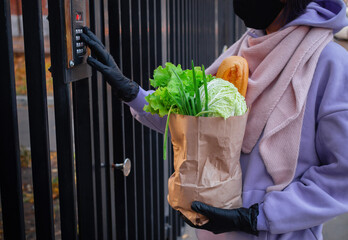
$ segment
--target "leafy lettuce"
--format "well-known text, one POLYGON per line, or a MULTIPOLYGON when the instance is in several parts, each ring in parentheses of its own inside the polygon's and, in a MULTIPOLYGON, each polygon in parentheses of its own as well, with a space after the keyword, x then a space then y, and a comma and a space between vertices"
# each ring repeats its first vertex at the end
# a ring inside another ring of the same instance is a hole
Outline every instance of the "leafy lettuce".
MULTIPOLYGON (((150 84, 157 90, 152 94, 148 95, 145 99, 149 104, 144 106, 144 111, 149 112, 153 114, 157 114, 161 117, 167 115, 172 106, 172 112, 180 114, 184 114, 181 104, 182 94, 179 90, 183 88, 183 90, 187 99, 194 98, 196 93, 195 89, 193 72, 191 69, 183 70, 182 69, 180 64, 176 66, 174 64, 167 62, 164 68, 160 65, 154 72, 153 79, 150 79, 150 84)), ((203 72, 201 67, 194 67, 195 79, 196 79, 197 87, 200 88, 203 84, 203 72)), ((215 78, 211 75, 206 75, 207 82, 211 82, 210 81, 215 78)))

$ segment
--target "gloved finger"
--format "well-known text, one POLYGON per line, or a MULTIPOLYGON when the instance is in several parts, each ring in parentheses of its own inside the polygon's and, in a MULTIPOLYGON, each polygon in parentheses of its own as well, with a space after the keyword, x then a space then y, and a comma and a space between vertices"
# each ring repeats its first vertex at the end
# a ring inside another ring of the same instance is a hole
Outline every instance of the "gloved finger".
POLYGON ((190 226, 191 227, 195 228, 196 226, 182 214, 179 212, 180 217, 184 220, 184 222, 190 226))
POLYGON ((214 208, 210 206, 198 201, 193 201, 191 205, 191 209, 198 213, 199 213, 209 218, 210 220, 214 214, 214 208))
POLYGON ((197 226, 195 225, 179 211, 180 218, 181 217, 184 221, 184 222, 190 226, 190 227, 195 228, 200 228, 200 226, 197 226))
POLYGON ((87 62, 91 67, 104 74, 107 72, 108 66, 107 66, 100 62, 96 59, 92 57, 89 56, 87 59, 87 62))
POLYGON ((87 35, 87 36, 98 44, 104 49, 105 49, 105 46, 104 45, 100 40, 89 28, 85 26, 84 28, 83 26, 83 33, 87 35))
POLYGON ((258 203, 256 203, 252 205, 249 209, 254 210, 252 211, 257 211, 258 213, 259 207, 258 203))
POLYGON ((196 226, 196 228, 201 229, 202 229, 213 232, 215 231, 215 227, 213 225, 212 221, 209 220, 209 222, 201 226, 196 226))
POLYGON ((80 34, 83 43, 84 41, 91 50, 93 55, 95 55, 98 59, 104 63, 106 63, 108 58, 108 52, 102 47, 94 40, 92 39, 87 35, 83 33, 80 34))
POLYGON ((183 215, 181 215, 181 216, 186 224, 188 224, 190 227, 198 229, 202 229, 206 230, 211 231, 211 227, 209 223, 209 222, 206 224, 201 226, 193 224, 192 222, 183 215))

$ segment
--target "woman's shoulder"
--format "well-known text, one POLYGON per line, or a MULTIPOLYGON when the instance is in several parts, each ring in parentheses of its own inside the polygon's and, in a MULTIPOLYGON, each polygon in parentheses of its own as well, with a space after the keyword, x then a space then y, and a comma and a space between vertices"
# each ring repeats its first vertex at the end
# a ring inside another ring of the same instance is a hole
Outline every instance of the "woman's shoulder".
POLYGON ((318 84, 322 86, 327 85, 330 81, 335 83, 335 85, 342 83, 346 85, 346 81, 348 77, 348 51, 343 47, 337 43, 332 41, 326 45, 322 51, 318 61, 314 75, 314 81, 319 81, 318 84))
MULTIPOLYGON (((327 63, 325 64, 331 63, 335 63, 333 65, 334 67, 336 63, 338 66, 342 66, 342 63, 344 66, 348 66, 348 51, 342 46, 336 42, 332 41, 325 46, 320 56, 318 64, 323 63, 327 63)), ((347 43, 347 48, 348 46, 348 41, 347 43)))
POLYGON ((348 110, 347 104, 348 102, 348 94, 346 94, 348 90, 348 51, 344 48, 338 44, 334 42, 330 42, 323 50, 320 56, 313 79, 312 84, 313 88, 312 89, 315 93, 316 103, 320 103, 319 112, 318 116, 323 116, 336 111, 337 106, 344 106, 344 110, 348 110))

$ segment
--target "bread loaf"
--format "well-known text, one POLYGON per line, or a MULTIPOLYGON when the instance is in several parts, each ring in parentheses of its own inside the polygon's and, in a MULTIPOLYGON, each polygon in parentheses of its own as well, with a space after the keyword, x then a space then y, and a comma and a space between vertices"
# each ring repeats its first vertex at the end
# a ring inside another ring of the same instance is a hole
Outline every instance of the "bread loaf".
POLYGON ((245 97, 247 89, 249 73, 249 69, 248 64, 245 58, 238 56, 232 56, 223 60, 218 69, 216 76, 217 78, 221 78, 230 82, 238 89, 239 93, 245 97))

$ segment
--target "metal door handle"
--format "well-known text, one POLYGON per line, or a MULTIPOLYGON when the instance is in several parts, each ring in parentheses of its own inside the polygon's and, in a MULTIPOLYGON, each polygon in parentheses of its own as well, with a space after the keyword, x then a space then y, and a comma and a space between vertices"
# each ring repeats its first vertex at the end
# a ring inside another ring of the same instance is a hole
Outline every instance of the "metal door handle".
POLYGON ((116 169, 121 170, 126 177, 130 174, 131 170, 131 162, 129 158, 126 158, 123 163, 119 164, 112 164, 112 168, 116 169))

